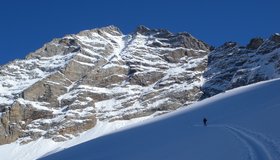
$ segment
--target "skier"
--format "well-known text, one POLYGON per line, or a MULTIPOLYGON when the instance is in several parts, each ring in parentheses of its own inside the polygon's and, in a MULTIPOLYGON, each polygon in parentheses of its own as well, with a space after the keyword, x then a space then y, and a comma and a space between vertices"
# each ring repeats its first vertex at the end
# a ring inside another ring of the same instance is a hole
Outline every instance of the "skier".
POLYGON ((204 118, 203 119, 204 126, 207 126, 207 120, 208 119, 204 118))

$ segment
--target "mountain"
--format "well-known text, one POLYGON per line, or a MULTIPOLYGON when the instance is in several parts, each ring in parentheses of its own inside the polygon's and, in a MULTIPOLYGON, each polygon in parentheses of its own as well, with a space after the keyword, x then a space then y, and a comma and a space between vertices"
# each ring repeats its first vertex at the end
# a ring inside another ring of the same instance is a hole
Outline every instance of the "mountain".
MULTIPOLYGON (((77 144, 75 140, 85 133, 91 133, 95 135, 89 135, 88 140, 112 131, 126 125, 161 115, 233 88, 279 77, 280 34, 274 34, 269 39, 253 38, 245 48, 234 42, 228 42, 220 47, 215 48, 194 37, 188 33, 172 33, 163 29, 150 29, 141 25, 132 34, 124 35, 115 25, 91 30, 84 31, 53 40, 34 52, 29 54, 22 60, 16 60, 0 67, 0 144, 15 142, 9 145, 0 146, 1 155, 10 153, 14 146, 21 146, 19 150, 13 152, 18 155, 22 155, 26 146, 37 146, 33 144, 51 140, 51 148, 35 150, 43 154, 50 151, 62 144, 68 143, 67 147, 77 144)), ((29 157, 24 159, 35 159, 29 157)), ((22 158, 22 156, 13 159, 22 158)))
POLYGON ((207 54, 209 50, 209 46, 203 42, 196 39, 188 33, 173 34, 165 30, 151 30, 143 26, 138 27, 134 33, 124 36, 119 29, 113 26, 83 31, 75 35, 68 35, 60 39, 55 39, 33 53, 29 54, 25 60, 16 60, 6 65, 2 66, 0 71, 1 111, 0 144, 11 143, 16 140, 22 143, 27 143, 41 137, 50 138, 57 142, 68 140, 95 126, 97 121, 112 122, 118 120, 127 120, 143 116, 163 114, 179 107, 186 103, 191 103, 199 98, 202 93, 199 88, 203 82, 202 74, 207 64, 207 54))
POLYGON ((204 100, 190 106, 156 118, 123 131, 101 137, 48 156, 40 159, 45 160, 72 159, 87 160, 89 159, 100 160, 106 160, 110 159, 119 160, 153 160, 157 159, 164 160, 182 160, 189 159, 193 160, 210 159, 212 160, 217 159, 238 160, 259 159, 279 160, 280 154, 280 129, 278 126, 278 119, 280 111, 279 95, 280 83, 280 79, 263 83, 264 82, 232 90, 204 100), (203 126, 202 120, 204 116, 208 118, 208 127, 203 126))

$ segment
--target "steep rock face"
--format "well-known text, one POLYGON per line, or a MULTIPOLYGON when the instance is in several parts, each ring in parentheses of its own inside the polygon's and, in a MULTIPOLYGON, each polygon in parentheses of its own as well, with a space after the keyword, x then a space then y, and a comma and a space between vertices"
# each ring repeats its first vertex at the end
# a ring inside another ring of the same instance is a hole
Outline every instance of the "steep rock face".
POLYGON ((280 70, 279 66, 280 62, 280 40, 279 42, 280 34, 273 34, 269 39, 265 40, 258 38, 253 38, 250 42, 246 47, 239 46, 237 43, 231 42, 226 43, 220 47, 217 48, 209 54, 208 61, 208 65, 207 69, 204 74, 206 80, 204 85, 202 87, 204 94, 203 98, 211 96, 230 89, 265 80, 276 78, 280 76, 280 70))
POLYGON ((133 34, 123 35, 119 29, 113 26, 83 31, 75 35, 68 35, 60 39, 55 39, 33 53, 29 54, 25 60, 16 60, 0 68, 0 109, 1 113, 0 132, 0 145, 17 140, 23 144, 41 137, 51 138, 55 141, 63 141, 71 138, 95 126, 97 121, 105 121, 126 120, 149 115, 158 115, 176 109, 182 105, 191 103, 199 98, 202 94, 200 87, 203 82, 202 74, 207 65, 207 54, 209 50, 209 46, 186 33, 173 34, 165 30, 151 30, 141 25, 133 34))

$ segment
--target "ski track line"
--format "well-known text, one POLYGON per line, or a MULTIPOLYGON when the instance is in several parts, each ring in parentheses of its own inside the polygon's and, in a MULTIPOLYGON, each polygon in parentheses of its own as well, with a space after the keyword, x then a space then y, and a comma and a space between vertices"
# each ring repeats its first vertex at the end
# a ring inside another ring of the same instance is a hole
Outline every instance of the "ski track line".
MULTIPOLYGON (((209 125, 206 127, 211 127, 215 128, 214 127, 226 129, 226 130, 240 141, 245 147, 248 151, 248 155, 246 155, 246 158, 242 158, 242 159, 251 160, 257 160, 258 156, 260 160, 267 160, 267 158, 264 158, 266 157, 259 155, 261 156, 256 155, 258 154, 258 150, 255 146, 254 148, 255 145, 250 143, 251 142, 248 142, 247 138, 245 138, 237 132, 229 128, 225 125, 209 125)), ((262 153, 262 152, 263 151, 259 152, 262 153)))
POLYGON ((210 125, 207 127, 218 127, 227 129, 227 130, 241 141, 249 151, 249 157, 246 159, 253 160, 280 160, 280 149, 276 144, 274 140, 260 133, 239 127, 234 127, 230 125, 210 125))
POLYGON ((224 127, 231 133, 239 139, 245 146, 248 150, 249 151, 248 155, 250 160, 272 160, 272 159, 269 153, 261 143, 252 137, 251 137, 246 134, 244 134, 241 132, 229 127, 224 127))
POLYGON ((249 143, 243 138, 235 132, 231 130, 228 129, 228 131, 232 134, 245 146, 248 151, 248 155, 243 159, 254 160, 256 159, 256 152, 252 145, 249 144, 251 143, 249 143))
POLYGON ((244 128, 236 127, 235 128, 240 130, 254 137, 258 140, 262 142, 271 153, 272 151, 273 158, 278 159, 276 160, 280 160, 280 149, 275 140, 272 139, 268 137, 263 134, 249 130, 244 128))
POLYGON ((246 145, 249 150, 249 155, 250 159, 257 160, 279 160, 280 158, 280 153, 279 149, 272 140, 263 135, 259 133, 254 132, 249 130, 238 127, 234 127, 226 125, 225 128, 229 130, 241 139, 242 139, 242 142, 246 145))

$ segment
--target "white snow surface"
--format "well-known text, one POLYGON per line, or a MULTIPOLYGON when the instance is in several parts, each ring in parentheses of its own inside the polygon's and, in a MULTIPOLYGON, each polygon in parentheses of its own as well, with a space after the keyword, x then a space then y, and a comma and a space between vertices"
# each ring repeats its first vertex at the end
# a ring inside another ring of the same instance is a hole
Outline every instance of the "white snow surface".
MULTIPOLYGON (((280 87, 280 79, 259 83, 225 92, 168 114, 149 120, 127 128, 115 133, 106 135, 45 157, 41 160, 66 160, 70 159, 87 160, 107 160, 111 159, 118 160, 183 160, 187 159, 194 160, 203 160, 205 159, 218 160, 224 159, 229 160, 280 160, 280 129, 278 123, 278 119, 280 112, 280 94, 278 94, 280 87), (204 116, 208 119, 208 127, 202 126, 202 120, 204 116)), ((62 150, 51 146, 60 146, 47 142, 42 146, 43 143, 33 142, 29 146, 35 146, 40 151, 40 147, 56 149, 51 152, 62 150)), ((91 139, 82 135, 72 141, 79 143, 91 139)), ((10 144, 12 145, 1 146, 0 151, 8 151, 7 148, 17 144, 10 144)), ((29 154, 33 150, 28 148, 29 154)), ((37 155, 32 157, 39 157, 38 152, 37 155)))

